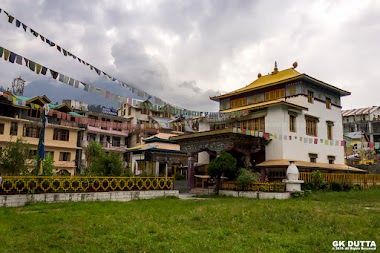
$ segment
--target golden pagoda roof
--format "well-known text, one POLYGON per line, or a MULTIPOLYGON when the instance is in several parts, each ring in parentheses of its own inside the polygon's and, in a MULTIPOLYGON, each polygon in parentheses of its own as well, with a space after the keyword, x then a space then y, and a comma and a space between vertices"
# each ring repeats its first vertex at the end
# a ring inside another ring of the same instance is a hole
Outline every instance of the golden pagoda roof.
POLYGON ((274 71, 266 75, 262 76, 259 74, 257 79, 248 85, 244 87, 228 93, 218 96, 210 97, 210 99, 218 101, 220 99, 232 96, 259 89, 284 83, 289 81, 293 81, 302 78, 312 81, 321 85, 337 91, 342 95, 350 95, 350 92, 343 90, 331 85, 318 80, 305 74, 302 74, 293 68, 289 68, 278 72, 277 65, 275 65, 274 71))
POLYGON ((289 68, 278 72, 277 73, 273 72, 267 75, 259 77, 259 78, 245 87, 242 88, 234 91, 235 92, 245 91, 264 86, 268 84, 275 83, 295 77, 303 75, 297 71, 293 68, 289 68))

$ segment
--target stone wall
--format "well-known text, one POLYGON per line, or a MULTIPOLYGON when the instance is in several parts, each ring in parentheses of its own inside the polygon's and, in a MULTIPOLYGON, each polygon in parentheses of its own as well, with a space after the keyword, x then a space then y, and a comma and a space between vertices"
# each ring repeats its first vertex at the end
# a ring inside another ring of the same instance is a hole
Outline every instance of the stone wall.
POLYGON ((14 207, 23 206, 28 203, 33 203, 44 202, 49 203, 64 202, 73 201, 71 202, 102 201, 116 201, 123 202, 130 201, 138 199, 151 199, 161 197, 179 197, 179 190, 163 190, 161 191, 125 191, 103 192, 79 193, 55 193, 35 194, 13 195, 0 195, 0 207, 14 207))
POLYGON ((289 199, 291 196, 290 192, 285 192, 281 193, 275 192, 264 192, 244 191, 236 191, 224 190, 220 190, 219 193, 219 195, 235 197, 253 198, 262 199, 289 199))

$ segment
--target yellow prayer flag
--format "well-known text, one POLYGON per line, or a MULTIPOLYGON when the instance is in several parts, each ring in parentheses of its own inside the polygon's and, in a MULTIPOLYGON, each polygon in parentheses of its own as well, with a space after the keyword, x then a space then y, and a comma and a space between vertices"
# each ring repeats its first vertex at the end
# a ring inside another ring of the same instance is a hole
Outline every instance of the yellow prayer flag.
POLYGON ((36 63, 36 73, 39 74, 40 74, 41 69, 41 65, 36 63))
POLYGON ((4 48, 4 60, 6 60, 7 61, 9 57, 10 53, 10 51, 4 48))

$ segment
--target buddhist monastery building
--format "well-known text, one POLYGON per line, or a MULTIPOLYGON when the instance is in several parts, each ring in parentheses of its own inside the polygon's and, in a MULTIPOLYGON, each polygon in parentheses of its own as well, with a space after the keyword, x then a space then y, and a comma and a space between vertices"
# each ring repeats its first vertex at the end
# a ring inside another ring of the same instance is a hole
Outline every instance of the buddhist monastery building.
POLYGON ((294 161, 301 171, 311 171, 317 169, 324 172, 364 172, 344 164, 344 152, 343 131, 341 107, 341 97, 351 95, 349 92, 319 80, 306 74, 302 74, 296 70, 297 63, 293 63, 293 67, 279 71, 276 63, 273 71, 267 75, 258 74, 258 78, 243 88, 221 95, 209 98, 214 101, 219 102, 220 109, 218 119, 213 119, 206 116, 204 120, 209 126, 208 131, 184 135, 170 138, 181 144, 181 150, 187 152, 189 156, 189 176, 194 172, 194 164, 198 155, 198 161, 207 153, 211 159, 216 156, 222 151, 230 152, 238 161, 238 167, 249 167, 261 173, 262 178, 267 177, 271 180, 282 180, 285 176, 285 172, 290 160, 294 161))

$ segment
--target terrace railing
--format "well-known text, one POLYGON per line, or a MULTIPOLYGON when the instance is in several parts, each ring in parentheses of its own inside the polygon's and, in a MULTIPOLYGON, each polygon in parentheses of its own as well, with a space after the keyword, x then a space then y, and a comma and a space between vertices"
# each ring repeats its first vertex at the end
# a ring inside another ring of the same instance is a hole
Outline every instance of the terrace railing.
MULTIPOLYGON (((331 183, 335 181, 340 183, 347 182, 360 185, 365 188, 380 185, 380 174, 352 174, 344 173, 340 174, 330 173, 322 173, 321 175, 326 183, 331 183)), ((299 177, 300 180, 304 180, 306 184, 307 183, 312 181, 312 173, 304 172, 300 172, 299 177)))
POLYGON ((81 177, 43 176, 3 176, 0 186, 0 194, 16 194, 39 193, 55 193, 78 192, 95 192, 118 191, 130 191, 135 190, 139 191, 150 190, 169 190, 173 188, 174 177, 81 177))

